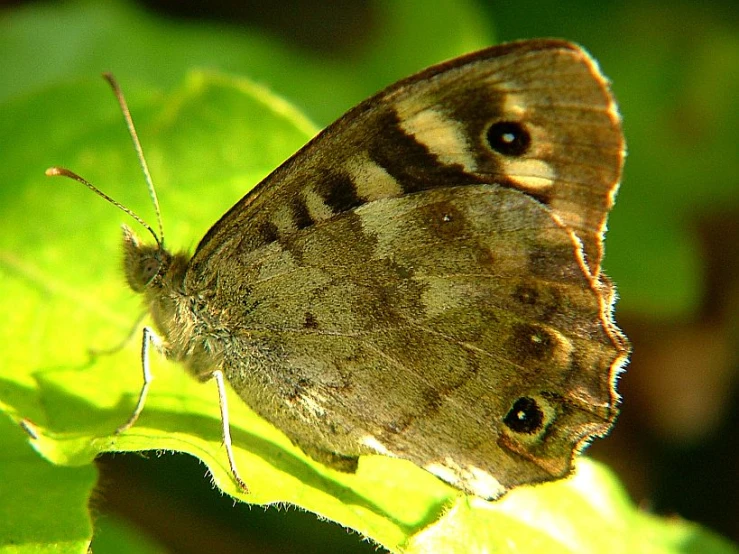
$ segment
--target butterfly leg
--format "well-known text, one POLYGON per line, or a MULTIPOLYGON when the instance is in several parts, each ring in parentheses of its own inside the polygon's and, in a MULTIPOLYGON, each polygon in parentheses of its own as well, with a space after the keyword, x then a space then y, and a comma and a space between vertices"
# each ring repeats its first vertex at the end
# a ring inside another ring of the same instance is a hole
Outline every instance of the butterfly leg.
POLYGON ((152 376, 149 365, 149 349, 151 344, 161 350, 162 344, 161 340, 155 332, 148 326, 143 329, 141 357, 141 362, 143 374, 143 384, 134 410, 128 421, 116 429, 115 433, 119 434, 124 432, 131 428, 135 423, 143 410, 153 376, 152 376))
POLYGON ((225 382, 223 374, 221 370, 215 370, 212 374, 216 382, 218 389, 219 403, 221 414, 223 443, 226 451, 231 472, 238 486, 245 492, 249 492, 248 487, 240 475, 237 468, 233 452, 231 435, 225 382))

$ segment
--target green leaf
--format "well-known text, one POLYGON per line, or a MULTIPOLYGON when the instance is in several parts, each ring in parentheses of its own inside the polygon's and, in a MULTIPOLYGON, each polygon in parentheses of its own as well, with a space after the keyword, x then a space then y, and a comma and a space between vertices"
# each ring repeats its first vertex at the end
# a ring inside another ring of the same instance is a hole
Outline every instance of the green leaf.
POLYGON ((97 478, 97 470, 90 464, 80 467, 65 467, 52 464, 38 456, 28 443, 28 435, 5 415, 0 415, 0 499, 0 552, 70 552, 86 553, 92 528, 87 506, 91 490, 97 478))
MULTIPOLYGON (((470 545, 492 549, 520 545, 525 551, 600 552, 635 550, 678 552, 685 537, 701 545, 716 544, 715 552, 729 552, 731 548, 689 525, 669 526, 638 513, 606 471, 581 458, 576 478, 540 486, 520 488, 494 504, 465 497, 413 464, 378 456, 363 457, 356 475, 338 473, 307 458, 281 433, 254 415, 233 393, 229 397, 237 462, 252 491, 248 496, 239 491, 232 480, 222 446, 215 384, 195 382, 179 367, 152 355, 155 379, 146 408, 136 426, 118 437, 112 431, 129 417, 141 384, 139 336, 114 353, 90 358, 87 349, 113 346, 126 336, 141 310, 138 298, 124 286, 120 268, 120 223, 132 224, 125 215, 72 181, 43 177, 44 166, 52 163, 70 167, 151 221, 151 207, 121 118, 103 80, 62 85, 0 106, 0 141, 6 145, 0 178, 8 184, 0 215, 13 232, 0 235, 1 300, 7 319, 0 338, 6 347, 0 355, 0 406, 16 420, 28 419, 37 434, 33 447, 54 464, 87 470, 97 454, 109 451, 173 450, 192 454, 205 462, 222 491, 254 504, 290 503, 351 528, 393 551, 467 550, 470 545)), ((159 193, 168 245, 192 245, 243 193, 311 136, 315 129, 293 108, 249 81, 213 73, 194 73, 173 90, 133 87, 126 91, 159 193)))
POLYGON ((412 538, 408 552, 553 552, 573 554, 638 552, 648 554, 684 552, 719 553, 737 552, 730 544, 692 524, 677 520, 668 522, 637 510, 626 496, 621 486, 604 467, 584 458, 579 461, 577 474, 571 479, 535 487, 524 487, 514 490, 498 502, 488 503, 470 497, 458 499, 450 510, 435 524, 412 538))
POLYGON ((264 32, 226 25, 174 23, 171 19, 159 17, 131 2, 78 0, 64 3, 33 3, 3 14, 3 31, 0 35, 0 50, 3 54, 3 74, 14 78, 0 79, 0 100, 5 100, 59 81, 87 77, 106 71, 114 72, 122 83, 154 83, 166 87, 176 86, 186 72, 193 68, 205 68, 246 75, 279 91, 282 96, 298 101, 304 110, 323 125, 331 122, 352 106, 380 88, 430 64, 490 45, 494 42, 490 26, 476 2, 469 0, 434 0, 433 10, 425 0, 378 0, 369 6, 372 22, 362 21, 361 28, 382 30, 356 37, 352 49, 331 56, 294 47, 264 32))

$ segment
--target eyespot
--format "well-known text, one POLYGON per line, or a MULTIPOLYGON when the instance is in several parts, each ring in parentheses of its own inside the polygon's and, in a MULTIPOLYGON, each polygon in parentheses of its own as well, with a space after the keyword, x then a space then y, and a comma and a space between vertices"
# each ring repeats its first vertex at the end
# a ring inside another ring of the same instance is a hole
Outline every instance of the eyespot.
POLYGON ((529 397, 521 397, 516 400, 508 413, 503 420, 504 424, 512 431, 519 434, 533 434, 539 431, 545 423, 545 414, 542 408, 539 404, 536 399, 529 397))
POLYGON ((531 144, 531 136, 524 126, 520 122, 500 121, 491 125, 486 134, 488 144, 492 149, 501 154, 506 156, 515 157, 521 156, 527 152, 531 144))

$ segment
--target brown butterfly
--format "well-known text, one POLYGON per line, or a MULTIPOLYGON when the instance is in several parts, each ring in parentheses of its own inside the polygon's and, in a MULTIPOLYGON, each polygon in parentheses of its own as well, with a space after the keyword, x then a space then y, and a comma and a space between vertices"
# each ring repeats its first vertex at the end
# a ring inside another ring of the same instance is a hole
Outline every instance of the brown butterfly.
MULTIPOLYGON (((408 459, 462 490, 491 500, 517 485, 561 478, 571 472, 574 457, 592 437, 608 433, 618 412, 615 382, 630 347, 612 319, 613 287, 601 271, 604 227, 620 178, 625 149, 617 107, 595 62, 577 46, 560 40, 532 40, 497 46, 437 65, 388 87, 348 112, 273 172, 220 219, 203 238, 192 256, 165 250, 161 232, 146 246, 127 228, 124 235, 125 269, 130 287, 143 294, 157 330, 145 329, 144 346, 155 336, 163 352, 198 378, 217 377, 222 402, 224 440, 235 479, 245 488, 232 458, 223 377, 250 407, 281 430, 314 459, 342 470, 354 470, 359 456, 376 453, 408 459)), ((149 385, 148 377, 133 416, 120 430, 129 429, 141 412, 149 385)), ((111 77, 139 152, 140 148, 123 97, 111 77)), ((48 174, 61 174, 86 182, 68 170, 51 168, 48 174)))

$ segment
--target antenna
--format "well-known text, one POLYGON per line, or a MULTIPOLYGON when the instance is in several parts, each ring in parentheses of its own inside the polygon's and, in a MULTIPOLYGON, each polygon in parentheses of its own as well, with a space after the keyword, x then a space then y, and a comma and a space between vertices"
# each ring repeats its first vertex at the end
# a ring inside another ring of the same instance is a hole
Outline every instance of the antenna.
POLYGON ((76 181, 86 186, 95 193, 130 216, 151 233, 155 240, 158 246, 162 247, 163 243, 151 227, 140 217, 134 212, 109 196, 100 190, 82 177, 68 169, 56 166, 52 166, 45 171, 46 176, 63 176, 76 181))
POLYGON ((125 121, 144 176, 155 211, 159 229, 159 237, 154 231, 143 219, 134 212, 109 196, 80 176, 69 169, 55 166, 49 168, 44 172, 48 176, 63 176, 81 183, 113 205, 122 210, 150 232, 161 249, 164 244, 164 234, 158 199, 136 130, 127 103, 118 83, 111 73, 103 73, 103 76, 110 85, 117 100, 125 121))
POLYGON ((158 200, 154 186, 133 121, 132 117, 124 96, 117 81, 111 73, 105 72, 103 76, 112 88, 121 109, 123 115, 141 167, 144 174, 151 199, 154 206, 159 228, 161 240, 160 246, 164 244, 164 234, 159 205, 158 200))

